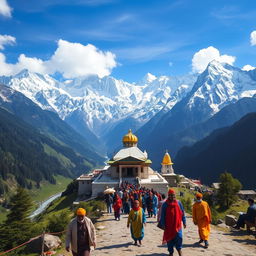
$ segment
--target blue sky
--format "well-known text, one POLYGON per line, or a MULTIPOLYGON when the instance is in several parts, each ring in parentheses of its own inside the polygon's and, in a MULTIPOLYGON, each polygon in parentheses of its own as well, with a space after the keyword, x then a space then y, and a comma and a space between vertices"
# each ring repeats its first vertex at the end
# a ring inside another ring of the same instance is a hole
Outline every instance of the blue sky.
POLYGON ((131 82, 140 80, 148 71, 156 76, 165 75, 180 75, 192 72, 200 72, 213 57, 241 68, 246 65, 256 66, 256 31, 256 1, 246 0, 213 1, 209 0, 79 0, 0 0, 0 75, 7 75, 16 73, 24 67, 42 73, 54 74, 56 72, 61 73, 66 79, 89 74, 108 75, 131 82))

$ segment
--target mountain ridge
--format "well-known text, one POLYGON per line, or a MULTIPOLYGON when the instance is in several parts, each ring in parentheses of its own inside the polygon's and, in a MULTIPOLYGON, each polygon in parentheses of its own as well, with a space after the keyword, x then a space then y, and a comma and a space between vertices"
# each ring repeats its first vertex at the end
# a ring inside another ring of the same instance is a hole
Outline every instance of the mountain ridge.
POLYGON ((94 165, 102 164, 104 160, 90 144, 86 140, 86 139, 79 134, 74 131, 67 123, 60 119, 57 113, 52 112, 47 110, 43 110, 36 104, 21 93, 14 90, 4 85, 0 85, 0 106, 6 109, 13 114, 32 126, 37 129, 40 133, 52 138, 60 143, 72 148, 78 153, 86 157, 88 162, 93 166, 94 165))
POLYGON ((219 174, 225 171, 231 172, 233 176, 239 179, 245 188, 255 189, 255 182, 256 176, 255 172, 256 158, 255 150, 254 149, 256 145, 255 131, 256 127, 256 112, 246 115, 229 127, 222 128, 214 131, 207 137, 197 142, 193 146, 182 148, 178 153, 175 159, 176 172, 181 172, 185 175, 196 178, 200 177, 203 183, 209 184, 218 180, 219 174))

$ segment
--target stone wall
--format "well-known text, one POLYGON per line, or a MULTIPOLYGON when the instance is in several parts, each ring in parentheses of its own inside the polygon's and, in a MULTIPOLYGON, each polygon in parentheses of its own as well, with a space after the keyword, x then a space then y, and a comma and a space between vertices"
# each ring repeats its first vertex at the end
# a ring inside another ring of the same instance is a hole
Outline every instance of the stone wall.
POLYGON ((92 181, 90 180, 79 180, 78 193, 79 196, 84 195, 91 195, 92 191, 92 181))
POLYGON ((168 183, 170 187, 177 187, 176 179, 176 175, 168 175, 162 174, 162 175, 166 180, 168 183))
POLYGON ((152 183, 148 184, 141 184, 143 188, 144 187, 150 189, 152 189, 158 192, 158 193, 167 195, 168 189, 168 185, 166 184, 161 183, 163 184, 156 183, 154 184, 155 183, 152 183))

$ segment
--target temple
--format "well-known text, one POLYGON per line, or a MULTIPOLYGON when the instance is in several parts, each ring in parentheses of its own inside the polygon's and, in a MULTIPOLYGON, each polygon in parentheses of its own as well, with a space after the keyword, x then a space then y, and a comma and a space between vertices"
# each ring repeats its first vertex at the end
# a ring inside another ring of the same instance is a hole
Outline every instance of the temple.
MULTIPOLYGON (((133 184, 139 184, 139 186, 147 188, 156 190, 160 193, 166 193, 168 188, 168 181, 159 173, 153 170, 150 166, 152 162, 148 157, 147 151, 142 152, 137 146, 138 142, 138 138, 129 130, 128 134, 123 137, 123 148, 118 151, 107 163, 108 165, 101 169, 94 170, 92 173, 86 175, 82 175, 77 179, 79 183, 78 196, 90 196, 95 197, 101 192, 102 192, 108 187, 118 188, 122 182, 126 181, 133 184)), ((169 170, 167 166, 171 162, 167 160, 167 165, 163 165, 162 174, 171 172, 172 169, 169 170)))
MULTIPOLYGON (((172 168, 173 163, 170 156, 167 150, 163 158, 162 163, 161 174, 167 181, 171 187, 176 187, 177 185, 177 176, 174 172, 173 166, 172 168)), ((182 178, 184 177, 183 175, 182 178)))

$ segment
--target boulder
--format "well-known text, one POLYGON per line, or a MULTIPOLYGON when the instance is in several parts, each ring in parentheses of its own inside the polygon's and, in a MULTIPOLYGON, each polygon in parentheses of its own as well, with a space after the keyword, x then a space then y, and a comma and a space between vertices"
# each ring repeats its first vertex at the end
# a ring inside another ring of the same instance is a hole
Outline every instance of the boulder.
POLYGON ((222 224, 218 224, 217 226, 222 228, 226 228, 225 229, 229 227, 224 223, 220 223, 222 224))
POLYGON ((217 225, 220 224, 221 224, 225 222, 221 219, 218 219, 217 221, 217 225))
POLYGON ((57 236, 46 234, 44 238, 44 250, 47 251, 51 250, 56 249, 61 246, 61 239, 57 236))
POLYGON ((101 225, 99 227, 98 225, 96 229, 98 230, 102 230, 105 229, 105 226, 101 225))
MULTIPOLYGON (((57 236, 52 235, 48 234, 45 234, 44 239, 44 251, 48 251, 56 249, 61 246, 61 241, 59 237, 57 236)), ((40 253, 42 249, 42 237, 40 237, 34 240, 30 243, 29 243, 27 247, 27 251, 31 253, 40 253)))
POLYGON ((225 223, 226 225, 231 227, 235 225, 236 225, 237 220, 235 216, 233 215, 226 215, 225 218, 225 223))

